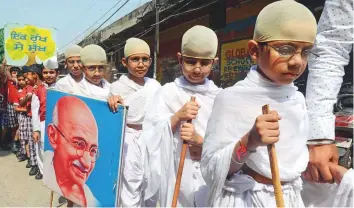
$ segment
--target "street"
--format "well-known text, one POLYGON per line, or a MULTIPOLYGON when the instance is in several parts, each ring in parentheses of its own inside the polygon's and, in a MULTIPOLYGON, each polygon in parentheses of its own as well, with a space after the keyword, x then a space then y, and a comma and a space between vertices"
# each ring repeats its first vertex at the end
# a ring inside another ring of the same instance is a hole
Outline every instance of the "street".
MULTIPOLYGON (((0 150, 0 162, 1 166, 0 171, 0 207, 24 207, 22 206, 31 207, 50 207, 50 195, 51 191, 44 186, 41 182, 32 177, 28 175, 29 169, 25 168, 26 161, 22 162, 18 162, 16 157, 13 153, 6 151, 0 150)), ((53 207, 56 207, 60 205, 59 200, 58 202, 59 196, 56 194, 54 194, 53 201, 53 207)), ((62 207, 66 207, 65 203, 62 207)))

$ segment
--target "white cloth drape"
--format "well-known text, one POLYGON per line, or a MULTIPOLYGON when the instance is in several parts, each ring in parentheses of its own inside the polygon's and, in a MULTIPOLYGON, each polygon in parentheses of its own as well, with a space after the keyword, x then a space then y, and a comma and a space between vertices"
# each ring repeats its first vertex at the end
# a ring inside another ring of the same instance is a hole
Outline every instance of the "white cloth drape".
POLYGON ((331 184, 313 183, 304 181, 303 190, 301 194, 305 205, 307 207, 354 207, 354 173, 353 169, 349 169, 345 174, 340 184, 331 184))
POLYGON ((83 83, 85 79, 84 76, 80 82, 76 82, 72 77, 71 74, 68 74, 68 75, 64 77, 57 81, 54 89, 65 92, 73 94, 80 94, 80 91, 84 91, 84 87, 83 83))
MULTIPOLYGON (((241 137, 251 130, 257 116, 262 115, 262 106, 266 104, 270 105, 271 110, 276 110, 282 118, 279 122, 280 128, 280 140, 275 145, 277 154, 280 177, 281 181, 288 181, 289 183, 283 186, 285 203, 287 207, 299 207, 303 206, 300 194, 301 188, 301 182, 300 175, 306 168, 309 158, 308 152, 306 144, 308 132, 308 116, 304 97, 293 84, 282 86, 278 86, 262 77, 256 70, 256 66, 253 66, 245 79, 237 83, 233 86, 224 90, 217 96, 210 119, 208 123, 207 131, 203 147, 203 151, 201 165, 203 176, 211 190, 209 196, 207 206, 235 206, 239 207, 258 206, 268 206, 272 207, 275 203, 271 186, 256 183, 252 178, 239 172, 233 175, 227 179, 229 168, 234 147, 241 137)), ((271 178, 271 174, 267 149, 264 145, 264 147, 258 147, 256 152, 250 154, 246 164, 252 169, 262 175, 271 178)))
MULTIPOLYGON (((146 158, 145 168, 148 181, 145 197, 147 199, 157 194, 161 207, 171 206, 175 182, 182 145, 182 141, 179 134, 180 128, 177 128, 176 133, 172 133, 170 121, 171 116, 184 106, 183 105, 189 101, 191 96, 195 96, 197 101, 201 107, 197 117, 193 122, 197 133, 204 137, 207 123, 216 94, 221 90, 211 81, 206 79, 205 84, 201 85, 195 85, 191 84, 183 77, 179 77, 174 82, 166 84, 159 90, 149 105, 148 110, 143 125, 143 138, 148 152, 146 158)), ((178 200, 178 206, 190 207, 195 206, 201 207, 205 205, 205 197, 208 193, 208 189, 200 172, 200 162, 191 160, 189 150, 186 156, 183 173, 180 192, 178 200)))
POLYGON ((145 82, 144 86, 139 85, 130 79, 126 75, 122 75, 119 80, 113 83, 110 88, 110 95, 120 95, 124 101, 124 105, 130 106, 129 107, 127 118, 127 123, 132 124, 142 124, 147 110, 147 104, 153 97, 157 90, 161 87, 160 83, 153 79, 148 78, 144 78, 145 82))
POLYGON ((81 90, 80 95, 84 96, 101 100, 107 101, 109 94, 110 83, 104 79, 101 80, 102 84, 102 87, 95 85, 91 83, 85 79, 83 82, 84 90, 81 90))
MULTIPOLYGON (((145 147, 142 143, 141 134, 142 136, 142 131, 126 127, 124 146, 124 167, 122 181, 121 202, 123 207, 141 207, 146 206, 144 198, 144 191, 146 186, 146 182, 144 166, 144 161, 145 147)), ((122 97, 125 105, 129 106, 127 117, 127 124, 142 124, 144 118, 147 111, 147 104, 152 98, 161 85, 156 80, 148 78, 144 78, 145 82, 144 86, 138 85, 123 74, 120 79, 113 83, 110 88, 110 95, 118 95, 122 97)))

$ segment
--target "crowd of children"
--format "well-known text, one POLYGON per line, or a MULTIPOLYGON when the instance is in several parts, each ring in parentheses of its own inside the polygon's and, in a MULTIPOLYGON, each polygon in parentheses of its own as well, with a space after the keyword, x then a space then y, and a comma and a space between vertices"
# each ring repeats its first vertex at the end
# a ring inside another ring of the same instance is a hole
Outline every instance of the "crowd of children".
POLYGON ((29 174, 39 180, 43 178, 42 160, 40 152, 42 142, 38 139, 41 131, 38 127, 45 119, 46 88, 53 85, 56 81, 58 73, 58 64, 55 57, 47 60, 42 64, 36 64, 29 66, 18 67, 7 65, 6 60, 3 61, 1 68, 1 82, 2 86, 1 91, 2 103, 1 116, 2 123, 1 148, 5 150, 12 150, 16 155, 19 162, 27 161, 25 167, 29 169, 29 174))
MULTIPOLYGON (((307 167, 311 155, 308 150, 309 119, 304 96, 297 89, 293 83, 305 70, 308 60, 317 56, 311 50, 314 45, 316 36, 316 20, 312 13, 303 5, 294 1, 286 0, 273 3, 265 7, 258 16, 253 37, 248 44, 250 55, 256 62, 245 79, 226 89, 220 89, 208 77, 217 61, 218 39, 214 31, 204 26, 194 26, 183 35, 180 52, 176 52, 182 74, 173 81, 162 86, 155 80, 145 77, 151 64, 150 49, 146 42, 137 38, 131 38, 126 41, 122 63, 129 71, 112 84, 103 78, 106 69, 107 59, 104 49, 97 45, 89 45, 83 48, 77 45, 70 46, 65 53, 65 64, 70 73, 57 82, 58 66, 56 57, 48 59, 41 65, 37 64, 20 68, 8 66, 3 62, 1 77, 1 90, 0 117, 3 128, 1 144, 6 150, 11 143, 19 162, 27 161, 26 168, 31 168, 28 175, 35 175, 35 179, 43 179, 43 153, 46 89, 51 88, 65 92, 107 101, 110 111, 116 111, 119 104, 129 106, 124 147, 125 151, 121 193, 121 205, 125 207, 160 206, 171 206, 183 142, 188 142, 188 147, 177 206, 186 207, 220 206, 225 207, 276 207, 266 144, 275 144, 285 207, 316 206, 316 197, 324 197, 328 206, 353 206, 353 187, 351 183, 354 177, 353 171, 344 169, 336 164, 330 164, 330 170, 336 183, 331 185, 336 190, 332 193, 320 192, 316 193, 302 188, 303 174, 307 167), (268 103, 272 111, 267 115, 262 115, 262 107, 268 103), (311 196, 308 200, 304 200, 304 195, 311 196), (190 101, 191 96, 195 97, 196 101, 190 101), (335 199, 325 195, 332 194, 335 199)), ((312 184, 318 186, 327 184, 312 184)))

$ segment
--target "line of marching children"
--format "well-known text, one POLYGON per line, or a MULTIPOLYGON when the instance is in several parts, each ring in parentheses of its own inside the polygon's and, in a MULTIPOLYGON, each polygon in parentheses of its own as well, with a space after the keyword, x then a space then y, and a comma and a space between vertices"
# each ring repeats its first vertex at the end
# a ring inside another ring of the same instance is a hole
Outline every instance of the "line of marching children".
POLYGON ((250 69, 246 78, 233 86, 223 90, 219 89, 208 77, 217 59, 218 40, 216 34, 210 29, 203 26, 194 26, 183 35, 181 49, 176 55, 183 75, 161 87, 155 80, 144 77, 151 63, 149 46, 140 39, 132 38, 127 40, 124 50, 123 64, 128 70, 129 74, 122 77, 110 87, 108 102, 111 109, 115 112, 119 103, 129 106, 124 148, 125 148, 122 190, 120 198, 122 207, 162 206, 167 207, 172 205, 174 191, 183 142, 187 142, 188 146, 177 203, 177 206, 188 207, 276 207, 270 164, 266 145, 276 143, 276 149, 283 196, 286 207, 329 206, 353 206, 353 186, 354 172, 339 166, 334 162, 329 164, 329 169, 336 183, 332 184, 311 184, 315 187, 322 186, 326 191, 315 193, 308 189, 302 189, 303 175, 309 162, 308 140, 309 122, 304 96, 298 91, 293 82, 304 72, 308 59, 316 57, 311 51, 314 45, 316 34, 316 20, 312 13, 302 4, 289 0, 275 2, 265 7, 258 15, 253 38, 248 44, 250 56, 258 63, 250 69), (262 107, 269 103, 272 109, 269 115, 262 115, 262 107), (196 101, 190 101, 191 96, 196 97, 196 101), (318 203, 318 198, 325 199, 318 203), (185 122, 192 119, 192 123, 185 122))
MULTIPOLYGON (((131 38, 126 41, 122 63, 128 70, 128 75, 123 75, 115 82, 111 84, 103 78, 106 69, 107 59, 104 49, 97 45, 89 45, 83 48, 76 45, 71 46, 65 51, 66 66, 70 73, 56 83, 51 83, 45 78, 46 74, 56 73, 57 63, 54 57, 43 64, 45 68, 35 65, 25 68, 17 75, 18 99, 13 104, 19 115, 21 149, 19 155, 19 161, 29 158, 28 167, 33 167, 38 179, 42 178, 43 144, 45 110, 45 83, 57 90, 107 101, 111 111, 116 111, 119 104, 129 106, 124 147, 124 164, 120 201, 122 207, 162 207, 171 206, 183 142, 188 142, 188 147, 177 206, 190 207, 220 206, 227 207, 276 207, 266 144, 276 144, 279 170, 285 206, 290 207, 316 206, 315 200, 303 201, 302 194, 311 195, 315 198, 320 194, 306 192, 302 188, 302 174, 306 169, 309 159, 307 143, 309 127, 305 99, 293 83, 304 71, 308 60, 313 55, 311 51, 316 38, 316 21, 312 13, 302 4, 290 0, 275 2, 265 7, 258 16, 253 39, 248 44, 251 57, 257 61, 257 65, 252 66, 246 78, 233 86, 223 90, 217 87, 208 77, 217 61, 218 40, 214 31, 204 26, 194 26, 184 34, 181 43, 181 51, 176 54, 183 75, 162 86, 155 80, 145 77, 151 64, 150 49, 146 42, 137 38, 131 38), (264 104, 269 104, 273 111, 268 115, 262 115, 261 109, 264 104), (191 96, 197 97, 195 101, 190 101, 191 96)), ((337 184, 333 184, 332 195, 337 196, 328 202, 328 206, 353 206, 352 200, 354 172, 331 163, 330 170, 337 184)))

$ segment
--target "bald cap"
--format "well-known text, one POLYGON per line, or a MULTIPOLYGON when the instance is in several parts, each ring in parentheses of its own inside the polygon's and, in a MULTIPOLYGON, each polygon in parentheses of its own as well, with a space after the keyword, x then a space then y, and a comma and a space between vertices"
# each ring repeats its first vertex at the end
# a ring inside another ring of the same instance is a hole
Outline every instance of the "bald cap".
POLYGON ((82 49, 82 47, 78 45, 72 45, 70 46, 66 49, 66 50, 64 54, 65 55, 65 59, 67 59, 71 57, 80 57, 80 53, 82 49))
POLYGON ((216 56, 218 45, 218 40, 217 36, 213 30, 204 26, 203 26, 198 25, 191 28, 187 31, 185 33, 182 38, 181 51, 182 55, 188 57, 204 59, 214 59, 216 56))
POLYGON ((257 18, 254 33, 253 40, 258 42, 281 41, 298 41, 303 42, 314 43, 317 31, 317 27, 316 20, 314 16, 310 10, 303 5, 293 0, 282 0, 270 4, 263 8, 259 14, 257 18))
POLYGON ((125 58, 126 58, 132 55, 141 53, 150 56, 150 48, 148 44, 143 40, 138 38, 129 38, 126 42, 124 49, 124 54, 125 58))
POLYGON ((81 60, 84 66, 85 65, 106 65, 107 61, 106 53, 104 49, 101 47, 97 45, 93 44, 86 46, 82 49, 80 56, 81 54, 81 60))

